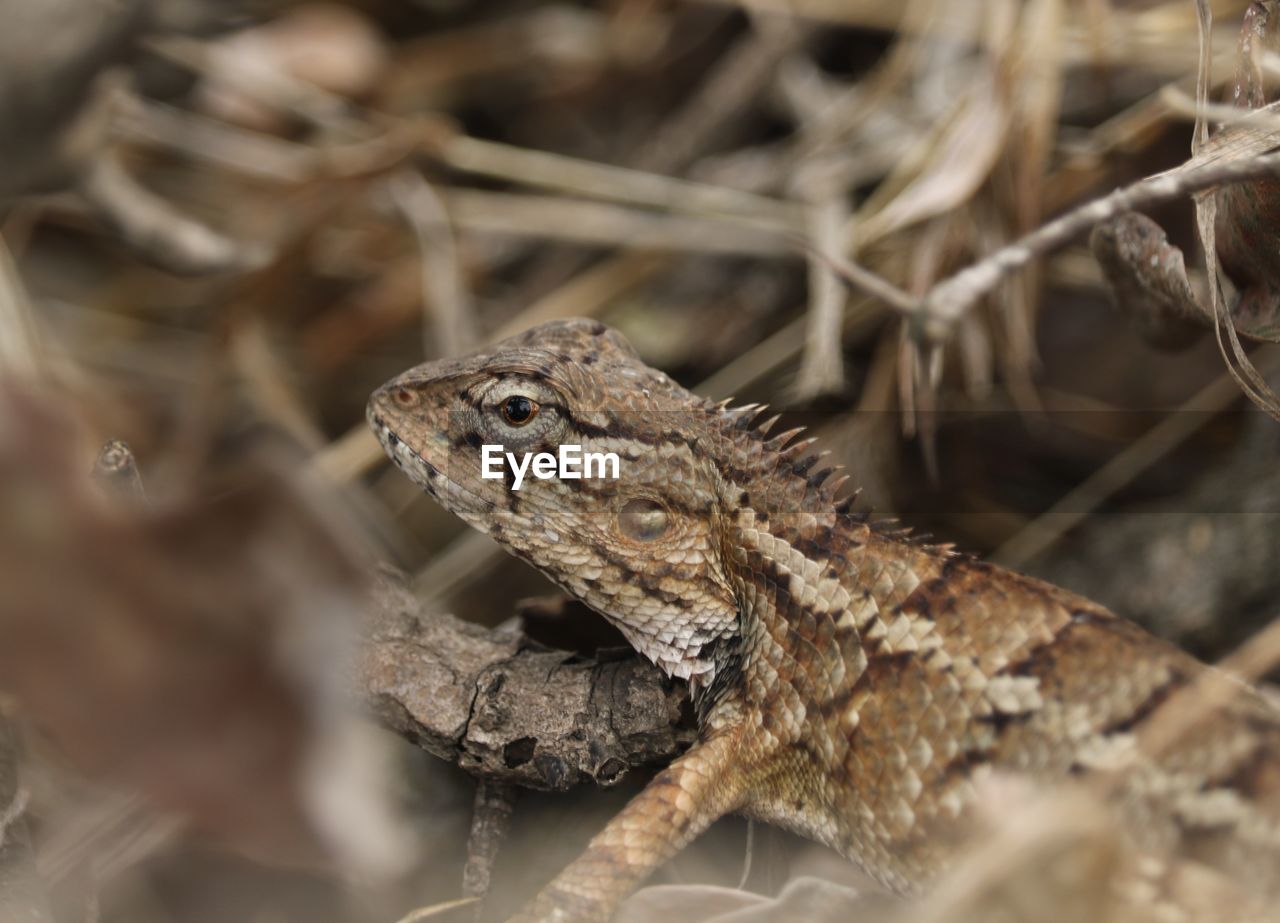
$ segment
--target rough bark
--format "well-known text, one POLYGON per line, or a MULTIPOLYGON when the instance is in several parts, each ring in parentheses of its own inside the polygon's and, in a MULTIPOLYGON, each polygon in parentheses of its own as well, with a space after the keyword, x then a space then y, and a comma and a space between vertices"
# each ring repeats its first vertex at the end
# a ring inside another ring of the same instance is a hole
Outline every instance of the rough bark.
POLYGON ((513 631, 485 629, 450 616, 428 612, 408 591, 401 575, 383 568, 376 585, 356 670, 356 683, 380 721, 432 753, 479 777, 542 790, 565 790, 588 780, 605 786, 617 782, 628 769, 663 764, 681 752, 692 739, 693 724, 684 687, 668 681, 656 668, 630 653, 623 659, 587 659, 561 651, 546 650, 513 631))

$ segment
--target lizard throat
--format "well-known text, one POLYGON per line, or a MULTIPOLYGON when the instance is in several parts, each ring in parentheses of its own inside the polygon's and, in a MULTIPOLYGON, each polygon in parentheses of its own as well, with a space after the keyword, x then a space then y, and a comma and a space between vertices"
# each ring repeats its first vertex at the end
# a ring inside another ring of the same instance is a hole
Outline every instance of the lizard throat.
POLYGON ((670 677, 688 681, 696 697, 698 690, 709 688, 717 683, 724 666, 739 645, 739 635, 736 624, 730 623, 694 627, 687 624, 661 626, 648 624, 641 625, 616 617, 602 607, 597 610, 619 630, 634 649, 670 677))

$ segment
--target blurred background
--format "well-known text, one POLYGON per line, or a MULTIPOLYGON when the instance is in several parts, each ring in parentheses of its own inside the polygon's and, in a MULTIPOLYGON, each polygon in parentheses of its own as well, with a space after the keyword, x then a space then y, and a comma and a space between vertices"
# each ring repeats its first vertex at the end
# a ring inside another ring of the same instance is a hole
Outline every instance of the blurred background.
MULTIPOLYGON (((620 328, 646 360, 706 396, 766 402, 821 438, 878 514, 1086 593, 1209 659, 1228 653, 1274 615, 1279 580, 1277 425, 1241 397, 1210 332, 1172 352, 1152 345, 1114 301, 1084 238, 1009 276, 938 344, 927 344, 887 305, 845 286, 824 253, 854 261, 915 295, 1071 206, 1187 160, 1200 43, 1193 0, 613 0, 555 3, 455 0, 0 0, 0 715, 0 918, 49 921, 395 921, 421 907, 446 920, 471 918, 460 899, 475 786, 467 774, 361 717, 352 702, 370 694, 368 613, 390 611, 374 562, 397 568, 396 610, 513 632, 584 657, 622 643, 599 619, 554 600, 545 581, 446 514, 384 460, 362 417, 369 391, 414 363, 467 351, 550 318, 592 315, 620 328)), ((486 912, 496 919, 563 866, 644 778, 637 770, 617 786, 520 797, 486 912)), ((828 853, 782 834, 727 820, 663 875, 666 883, 709 883, 772 897, 802 874, 850 885, 851 873, 828 853)), ((1213 93, 1229 97, 1244 1, 1213 2, 1213 93)), ((1150 213, 1184 252, 1194 286, 1204 283, 1191 203, 1181 200, 1150 213)), ((706 894, 706 917, 758 900, 733 890, 706 894)), ((1266 345, 1252 359, 1274 384, 1280 356, 1266 345)), ((411 669, 395 682, 419 695, 411 669)))

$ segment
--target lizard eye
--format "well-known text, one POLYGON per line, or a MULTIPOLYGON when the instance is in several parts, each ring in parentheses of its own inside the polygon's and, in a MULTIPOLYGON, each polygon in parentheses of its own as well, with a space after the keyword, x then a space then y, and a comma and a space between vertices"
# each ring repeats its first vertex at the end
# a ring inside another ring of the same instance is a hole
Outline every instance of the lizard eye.
POLYGON ((501 413, 506 422, 514 426, 523 426, 533 420, 541 407, 538 403, 527 397, 520 395, 514 395, 507 398, 501 405, 501 413))

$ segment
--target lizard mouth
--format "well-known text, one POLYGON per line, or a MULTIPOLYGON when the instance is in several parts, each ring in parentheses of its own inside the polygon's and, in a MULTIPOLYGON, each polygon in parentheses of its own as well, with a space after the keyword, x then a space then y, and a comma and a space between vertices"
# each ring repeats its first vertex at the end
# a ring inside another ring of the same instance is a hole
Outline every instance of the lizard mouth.
POLYGON ((439 499, 448 482, 440 470, 398 436, 386 422, 383 417, 370 408, 367 415, 370 426, 391 461, 416 483, 434 497, 439 499))
POLYGON ((370 426, 389 459, 417 485, 437 502, 448 510, 483 529, 485 524, 475 518, 492 507, 492 503, 476 496, 470 492, 398 435, 379 412, 370 405, 366 415, 370 426))

